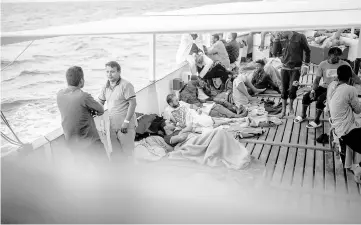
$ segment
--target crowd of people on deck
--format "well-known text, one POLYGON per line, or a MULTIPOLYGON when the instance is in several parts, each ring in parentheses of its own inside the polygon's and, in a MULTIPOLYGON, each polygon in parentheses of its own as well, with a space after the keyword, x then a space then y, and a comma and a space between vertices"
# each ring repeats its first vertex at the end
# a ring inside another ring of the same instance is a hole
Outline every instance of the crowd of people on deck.
MULTIPOLYGON (((209 48, 204 45, 197 34, 183 34, 176 58, 178 64, 187 62, 190 67, 191 74, 189 82, 183 86, 177 94, 171 93, 164 97, 168 105, 164 111, 164 116, 156 123, 162 133, 162 137, 169 146, 181 145, 192 136, 192 143, 204 143, 192 134, 210 135, 214 138, 228 136, 227 141, 231 140, 230 146, 243 149, 238 156, 240 161, 245 162, 250 158, 247 149, 243 146, 226 131, 206 132, 220 126, 235 123, 245 123, 249 127, 252 123, 262 127, 262 122, 269 124, 270 121, 257 121, 251 118, 264 115, 279 115, 279 119, 285 117, 288 103, 290 116, 295 114, 293 105, 299 85, 300 77, 308 73, 311 52, 305 35, 294 31, 275 32, 272 42, 272 56, 281 58, 282 64, 280 73, 281 85, 276 84, 269 73, 265 71, 266 62, 262 59, 255 62, 255 70, 250 80, 240 73, 240 51, 247 43, 237 41, 237 33, 230 33, 226 40, 222 39, 219 34, 212 35, 212 43, 209 48), (272 90, 281 95, 282 103, 278 105, 262 102, 256 96, 268 89, 272 90)), ((136 96, 133 85, 121 76, 121 67, 117 62, 112 61, 105 64, 105 71, 107 78, 107 82, 102 88, 97 100, 82 90, 85 80, 82 68, 74 66, 67 70, 66 77, 68 87, 58 92, 57 101, 60 110, 65 139, 69 147, 77 160, 81 161, 86 158, 94 163, 107 163, 110 158, 112 162, 120 163, 133 156, 135 141, 139 119, 136 115, 136 96), (108 107, 110 126, 110 138, 113 151, 108 155, 101 140, 93 118, 104 113, 103 105, 106 101, 108 107)), ((361 149, 357 137, 361 137, 361 125, 355 119, 355 114, 361 114, 361 103, 358 99, 357 91, 352 85, 361 83, 361 79, 353 72, 349 63, 340 59, 342 52, 340 48, 334 47, 328 51, 328 59, 320 63, 312 89, 303 96, 302 105, 302 114, 294 117, 294 123, 300 123, 306 120, 307 109, 312 102, 316 101, 316 116, 314 120, 308 123, 307 128, 313 129, 321 126, 320 118, 323 111, 330 113, 330 121, 336 136, 342 144, 361 154, 361 149)), ((360 182, 361 172, 361 163, 353 166, 356 181, 360 182)), ((273 121, 276 126, 280 123, 273 121)))

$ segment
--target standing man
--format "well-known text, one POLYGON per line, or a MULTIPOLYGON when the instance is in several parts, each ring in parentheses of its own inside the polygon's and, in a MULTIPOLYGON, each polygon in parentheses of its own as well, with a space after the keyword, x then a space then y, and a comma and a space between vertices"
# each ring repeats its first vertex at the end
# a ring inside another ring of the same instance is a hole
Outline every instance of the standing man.
POLYGON ((57 95, 57 104, 61 114, 62 126, 67 145, 78 162, 89 161, 94 164, 105 163, 108 161, 106 151, 98 133, 93 117, 94 113, 101 116, 104 112, 103 106, 96 101, 94 99, 91 95, 81 90, 84 86, 84 76, 82 68, 77 66, 73 66, 68 69, 66 73, 66 78, 68 87, 59 91, 57 95))
MULTIPOLYGON (((289 113, 290 115, 294 114, 294 110, 293 105, 294 99, 297 97, 296 92, 298 88, 300 75, 302 74, 302 76, 307 74, 310 61, 310 49, 305 35, 292 31, 284 31, 280 33, 281 39, 286 39, 283 54, 282 60, 283 66, 281 70, 282 94, 281 93, 282 101, 282 108, 281 119, 286 115, 286 111, 287 99, 290 98, 289 113), (305 52, 306 59, 305 57, 305 62, 303 65, 303 53, 305 52)), ((274 52, 278 52, 281 45, 277 44, 275 39, 274 48, 274 52)))
POLYGON ((134 149, 135 129, 137 125, 135 113, 136 103, 136 97, 133 85, 119 75, 121 75, 121 67, 116 61, 110 61, 105 65, 106 69, 106 73, 108 80, 104 87, 103 87, 99 96, 99 100, 103 105, 106 101, 109 110, 110 128, 110 133, 112 148, 111 160, 117 161, 132 156, 134 149))

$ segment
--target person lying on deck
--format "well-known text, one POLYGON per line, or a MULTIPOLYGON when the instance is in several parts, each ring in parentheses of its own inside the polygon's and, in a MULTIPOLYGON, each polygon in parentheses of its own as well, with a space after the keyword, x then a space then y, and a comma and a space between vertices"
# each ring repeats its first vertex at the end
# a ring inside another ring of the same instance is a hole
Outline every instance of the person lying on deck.
POLYGON ((279 88, 273 81, 270 75, 266 73, 264 69, 265 65, 265 62, 262 60, 257 60, 256 63, 256 69, 253 74, 251 82, 257 89, 262 89, 266 88, 267 89, 271 89, 276 91, 280 94, 281 92, 279 88))
MULTIPOLYGON (((317 128, 321 126, 320 118, 325 107, 326 96, 328 87, 331 82, 337 79, 337 68, 342 65, 351 66, 346 62, 339 59, 342 54, 342 50, 337 47, 332 47, 328 52, 328 59, 320 63, 318 68, 316 72, 316 78, 315 78, 312 90, 304 95, 302 101, 302 112, 301 116, 297 116, 294 120, 295 123, 299 123, 303 122, 306 118, 306 113, 309 105, 314 101, 316 101, 316 115, 314 121, 311 121, 307 126, 307 128, 317 128), (323 81, 320 85, 320 79, 323 79, 323 81)), ((353 82, 357 84, 361 84, 361 80, 353 73, 353 82)))
MULTIPOLYGON (((189 104, 193 104, 199 107, 202 107, 204 102, 205 104, 207 101, 211 101, 213 100, 216 104, 215 103, 215 107, 219 108, 218 104, 224 107, 230 111, 237 114, 243 113, 247 113, 246 112, 243 108, 241 109, 238 108, 234 105, 227 101, 227 99, 219 99, 215 98, 214 101, 213 98, 208 96, 212 93, 211 92, 204 81, 197 76, 193 75, 188 83, 180 90, 179 94, 179 98, 180 100, 189 104)), ((241 114, 245 116, 247 115, 245 114, 241 114)))
POLYGON ((235 139, 232 134, 222 129, 212 129, 206 132, 202 132, 201 134, 197 133, 197 127, 196 129, 190 124, 184 129, 175 131, 176 128, 169 123, 164 129, 167 135, 164 138, 166 143, 174 147, 174 151, 169 153, 169 159, 186 159, 190 160, 213 167, 216 166, 225 166, 231 169, 243 169, 247 167, 251 161, 249 152, 245 147, 245 146, 235 139))
POLYGON ((206 52, 207 56, 213 60, 214 62, 219 61, 225 68, 229 70, 231 68, 230 63, 229 55, 228 54, 226 48, 224 44, 220 39, 219 35, 218 34, 214 34, 213 36, 212 34, 212 46, 208 48, 206 52))
POLYGON ((214 118, 242 118, 246 116, 243 114, 236 114, 230 111, 224 107, 218 104, 212 103, 204 103, 202 107, 198 107, 198 106, 179 101, 178 97, 174 94, 169 94, 166 99, 168 105, 164 113, 164 118, 180 124, 180 125, 185 127, 186 121, 194 121, 199 120, 212 121, 212 123, 218 119, 214 118))
MULTIPOLYGON (((350 66, 346 65, 343 65, 337 68, 337 75, 338 81, 333 81, 329 86, 327 92, 327 109, 329 109, 331 126, 334 128, 334 133, 339 140, 341 145, 346 145, 354 151, 361 154, 361 147, 360 143, 361 131, 361 125, 355 118, 355 114, 361 114, 361 103, 358 97, 356 88, 352 86, 352 77, 353 73, 350 66)), ((352 166, 356 182, 361 183, 361 163, 352 166)))

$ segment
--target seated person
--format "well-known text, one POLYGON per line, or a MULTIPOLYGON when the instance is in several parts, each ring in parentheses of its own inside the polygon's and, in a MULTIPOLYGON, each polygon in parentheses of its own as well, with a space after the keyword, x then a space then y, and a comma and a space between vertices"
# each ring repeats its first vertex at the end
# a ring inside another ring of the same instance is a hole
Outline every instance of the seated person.
MULTIPOLYGON (((198 77, 193 75, 188 83, 180 90, 179 97, 180 101, 183 101, 189 104, 193 104, 199 107, 202 107, 202 103, 213 100, 213 98, 208 96, 207 94, 211 95, 210 91, 211 92, 209 88, 207 88, 205 82, 198 77)), ((227 99, 223 100, 223 99, 218 100, 214 98, 214 102, 217 103, 216 106, 219 104, 219 105, 223 106, 230 111, 234 113, 240 114, 240 112, 244 112, 244 110, 240 110, 235 106, 227 101, 227 99)))
MULTIPOLYGON (((264 68, 265 66, 265 62, 262 60, 257 60, 256 63, 256 69, 253 74, 251 82, 257 89, 261 89, 268 88, 276 91, 280 94, 281 92, 279 88, 273 81, 270 75, 265 72, 264 68)), ((247 90, 251 93, 252 93, 250 89, 247 90)))
POLYGON ((204 54, 204 53, 200 51, 196 54, 193 54, 192 57, 188 57, 188 62, 191 68, 192 75, 197 75, 197 73, 200 78, 207 80, 214 78, 219 77, 225 82, 232 73, 230 70, 226 69, 227 68, 218 61, 214 61, 204 54))
MULTIPOLYGON (((357 95, 357 91, 355 87, 351 86, 353 73, 350 66, 346 65, 343 65, 337 68, 337 75, 338 81, 333 81, 329 86, 327 92, 327 100, 326 104, 330 114, 330 122, 336 136, 340 140, 340 144, 344 144, 361 155, 360 136, 361 138, 361 124, 355 120, 355 114, 361 114, 361 103, 357 95)), ((361 183, 361 163, 351 166, 354 173, 356 182, 361 183)))
MULTIPOLYGON (((244 106, 250 103, 254 103, 258 102, 258 99, 254 97, 251 96, 248 92, 247 87, 246 89, 246 84, 249 83, 246 78, 241 75, 239 75, 233 82, 233 90, 232 92, 234 104, 238 107, 244 106)), ((260 93, 266 90, 267 89, 258 89, 254 88, 256 93, 260 93)))
POLYGON ((173 122, 177 122, 184 125, 186 121, 193 121, 198 119, 202 119, 209 116, 208 120, 221 117, 228 118, 242 118, 246 116, 246 114, 237 114, 230 111, 221 105, 213 103, 204 103, 203 107, 199 107, 180 101, 179 101, 178 97, 174 94, 169 94, 166 99, 169 106, 165 109, 165 119, 169 120, 170 118, 173 122))
MULTIPOLYGON (((316 113, 315 120, 310 122, 307 126, 307 128, 316 128, 321 126, 320 118, 325 107, 326 96, 327 92, 328 85, 337 78, 337 70, 341 65, 345 65, 350 66, 347 62, 339 59, 342 54, 341 48, 336 47, 332 47, 328 53, 328 59, 320 63, 318 68, 316 72, 316 77, 314 81, 313 88, 310 92, 308 92, 303 96, 302 105, 302 112, 301 116, 297 116, 294 120, 295 123, 300 123, 305 120, 308 107, 313 101, 317 101, 316 104, 316 113), (319 84, 322 77, 323 83, 319 84)), ((354 83, 361 83, 360 79, 354 73, 353 78, 354 83)))
POLYGON ((212 46, 208 48, 206 53, 209 58, 216 62, 216 61, 220 62, 228 71, 230 68, 230 62, 228 54, 226 48, 224 44, 220 39, 219 35, 218 34, 214 34, 213 36, 212 34, 212 46))
POLYGON ((229 57, 230 63, 230 64, 234 64, 237 60, 239 56, 240 52, 240 48, 244 46, 242 45, 241 47, 240 43, 238 43, 236 39, 237 39, 237 33, 230 33, 228 37, 228 41, 225 46, 229 57))

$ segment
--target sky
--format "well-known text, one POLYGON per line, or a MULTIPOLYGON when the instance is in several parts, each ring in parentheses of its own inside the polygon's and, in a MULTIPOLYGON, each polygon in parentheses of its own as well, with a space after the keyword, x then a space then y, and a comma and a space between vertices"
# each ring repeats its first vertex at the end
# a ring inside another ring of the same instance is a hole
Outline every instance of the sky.
MULTIPOLYGON (((1 3, 10 3, 29 2, 27 3, 36 2, 73 2, 90 1, 105 1, 103 0, 1 0, 1 3)), ((123 1, 121 0, 105 0, 108 1, 123 1)))

